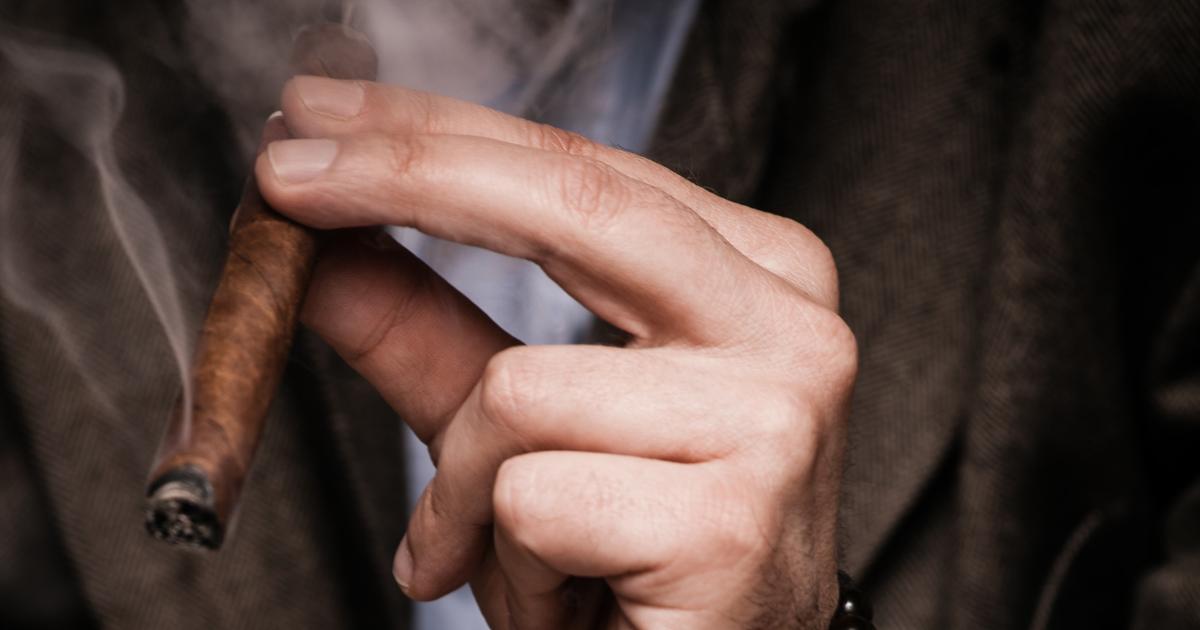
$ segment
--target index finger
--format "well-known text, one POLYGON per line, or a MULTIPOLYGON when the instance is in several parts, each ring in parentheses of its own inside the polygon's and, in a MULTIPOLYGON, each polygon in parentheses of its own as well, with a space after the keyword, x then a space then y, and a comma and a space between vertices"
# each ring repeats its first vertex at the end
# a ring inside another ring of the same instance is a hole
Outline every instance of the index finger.
POLYGON ((280 104, 296 137, 311 138, 360 133, 469 135, 483 137, 521 146, 597 160, 632 178, 661 190, 691 208, 742 253, 811 296, 816 301, 831 309, 837 309, 837 283, 831 255, 819 238, 799 223, 734 203, 712 194, 663 166, 641 156, 606 146, 570 132, 515 117, 472 103, 390 85, 359 81, 346 81, 300 76, 286 83, 280 104))
POLYGON ((256 165, 261 191, 274 208, 303 223, 323 228, 386 224, 410 226, 437 237, 535 261, 565 290, 599 316, 643 340, 654 338, 663 343, 681 339, 704 345, 726 345, 738 334, 760 337, 764 331, 745 324, 764 319, 753 314, 794 300, 795 290, 747 259, 690 209, 657 188, 625 176, 599 161, 468 136, 362 134, 329 140, 291 140, 274 143, 256 165))

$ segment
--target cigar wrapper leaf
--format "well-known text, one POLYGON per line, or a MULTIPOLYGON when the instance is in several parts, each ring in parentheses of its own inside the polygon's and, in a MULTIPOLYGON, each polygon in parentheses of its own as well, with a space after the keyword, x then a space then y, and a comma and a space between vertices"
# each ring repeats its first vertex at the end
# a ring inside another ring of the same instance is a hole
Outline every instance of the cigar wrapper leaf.
MULTIPOLYGON (((278 214, 265 203, 251 174, 235 215, 227 258, 194 349, 189 381, 192 394, 190 414, 180 395, 152 470, 144 524, 151 535, 172 544, 205 549, 218 549, 233 526, 243 485, 265 425, 265 420, 285 366, 317 252, 318 233, 278 214)), ((296 38, 291 63, 292 73, 342 79, 374 81, 378 59, 364 36, 338 24, 318 24, 304 28, 296 38)), ((289 137, 277 118, 268 122, 263 144, 289 137)))

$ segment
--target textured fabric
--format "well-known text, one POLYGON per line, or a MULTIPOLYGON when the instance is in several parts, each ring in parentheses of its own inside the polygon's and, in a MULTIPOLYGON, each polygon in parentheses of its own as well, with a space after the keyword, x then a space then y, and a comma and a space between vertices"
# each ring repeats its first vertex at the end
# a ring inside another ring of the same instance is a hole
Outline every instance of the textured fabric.
MULTIPOLYGON (((219 553, 203 554, 170 548, 142 531, 143 503, 148 472, 181 381, 167 339, 107 212, 111 206, 151 208, 164 243, 169 243, 180 301, 194 333, 223 256, 223 242, 246 162, 222 108, 193 72, 183 40, 179 5, 133 1, 101 3, 4 3, 0 57, 0 261, 0 355, 5 403, 0 420, 0 491, 7 500, 0 508, 0 628, 405 628, 408 607, 390 577, 390 559, 405 525, 399 420, 370 388, 322 344, 302 336, 272 411, 230 540, 219 553), (29 58, 55 61, 30 75, 29 58), (20 56, 18 46, 40 46, 32 56, 20 56)), ((299 23, 321 18, 313 11, 299 23)))
MULTIPOLYGON (((1200 628, 1200 336, 1200 5, 1194 2, 979 0, 711 0, 698 13, 651 155, 723 195, 802 221, 827 242, 840 268, 843 314, 859 340, 861 367, 852 416, 842 522, 843 562, 874 598, 880 628, 1200 628)), ((18 540, 42 551, 41 577, 66 602, 57 627, 404 627, 405 605, 389 581, 386 566, 403 525, 397 421, 360 380, 316 341, 302 337, 251 480, 237 540, 219 555, 195 556, 163 548, 139 531, 142 483, 178 379, 149 304, 108 232, 96 226, 85 244, 89 271, 48 294, 93 297, 69 313, 96 369, 82 370, 49 323, 7 300, 0 304, 0 347, 5 393, 0 439, 0 494, 17 499, 0 507, 0 559, 19 557, 18 540), (13 518, 9 509, 35 510, 36 518, 13 518)), ((123 1, 67 12, 57 3, 8 4, 2 16, 87 41, 110 57, 127 81, 126 113, 117 129, 117 152, 136 189, 162 211, 178 246, 195 254, 194 276, 210 283, 231 201, 236 198, 245 126, 271 104, 221 91, 209 76, 192 72, 175 4, 123 1), (168 212, 182 204, 210 209, 198 227, 168 212), (188 187, 161 186, 163 173, 188 187)), ((0 172, 20 163, 19 176, 2 189, 22 207, 20 241, 43 260, 35 278, 48 281, 68 262, 54 209, 75 208, 77 223, 99 202, 93 167, 52 133, 55 123, 1 66, 0 172)), ((281 30, 321 13, 281 13, 281 30)), ((0 590, 15 593, 1 570, 0 590)))
POLYGON ((845 564, 874 596, 880 628, 1200 627, 1197 546, 1197 482, 1200 393, 1196 300, 1200 246, 1200 6, 1192 2, 993 2, 837 0, 787 14, 780 3, 707 5, 660 140, 659 158, 724 193, 806 223, 830 246, 840 270, 843 314, 859 340, 861 367, 852 416, 842 519, 845 564))

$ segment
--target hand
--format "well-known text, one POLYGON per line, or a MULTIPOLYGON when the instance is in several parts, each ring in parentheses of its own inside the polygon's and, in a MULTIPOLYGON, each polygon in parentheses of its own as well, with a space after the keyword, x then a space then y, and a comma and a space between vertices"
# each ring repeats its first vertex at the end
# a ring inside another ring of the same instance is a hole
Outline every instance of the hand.
POLYGON ((854 338, 837 315, 836 273, 827 248, 802 225, 719 199, 653 162, 566 133, 458 101, 384 85, 300 77, 287 84, 281 101, 287 125, 298 140, 277 141, 258 159, 256 170, 262 194, 279 211, 317 228, 347 228, 391 224, 533 261, 587 308, 631 335, 626 347, 574 346, 522 347, 410 253, 369 229, 343 231, 332 240, 318 265, 301 318, 379 389, 429 447, 438 473, 421 498, 393 567, 403 591, 420 601, 438 597, 469 581, 492 628, 824 628, 837 600, 835 534, 846 419, 856 366, 854 338))

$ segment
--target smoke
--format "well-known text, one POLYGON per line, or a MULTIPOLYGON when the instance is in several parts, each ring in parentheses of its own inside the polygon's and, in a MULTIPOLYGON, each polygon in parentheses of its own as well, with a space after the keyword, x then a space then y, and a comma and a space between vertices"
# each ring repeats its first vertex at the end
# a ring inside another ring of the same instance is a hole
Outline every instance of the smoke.
MULTIPOLYGON (((153 126, 139 122, 149 104, 143 103, 132 119, 126 109, 126 83, 117 66, 101 53, 58 39, 0 27, 0 205, 0 289, 7 299, 45 320, 94 393, 116 417, 139 367, 138 349, 117 344, 145 322, 101 322, 96 314, 113 312, 111 289, 135 277, 143 293, 159 323, 178 371, 185 376, 210 281, 211 253, 201 245, 185 246, 188 231, 211 230, 219 214, 212 206, 213 194, 195 193, 196 182, 181 172, 180 163, 146 154, 136 173, 113 142, 119 128, 134 141, 153 126), (41 181, 24 166, 22 135, 33 121, 53 134, 65 150, 61 172, 70 184, 41 181), (54 242, 53 249, 33 245, 54 242)), ((209 149, 194 152, 205 159, 233 159, 232 172, 248 172, 265 116, 276 109, 278 94, 285 80, 294 33, 308 23, 346 18, 371 39, 380 56, 380 80, 485 104, 507 112, 534 118, 554 108, 556 97, 581 69, 587 70, 612 19, 613 0, 361 0, 349 11, 330 0, 186 0, 174 51, 162 52, 163 38, 138 50, 161 56, 162 66, 196 79, 220 110, 239 149, 227 154, 209 149)))
POLYGON ((324 0, 187 0, 186 45, 200 79, 221 99, 233 121, 243 153, 249 156, 257 143, 263 119, 277 108, 277 97, 287 78, 288 61, 295 32, 310 22, 347 19, 348 24, 367 35, 380 58, 379 81, 479 103, 516 115, 537 117, 554 95, 553 85, 563 80, 564 68, 581 66, 580 57, 594 52, 609 23, 614 0, 358 0, 331 11, 324 0))
MULTIPOLYGON (((639 152, 647 143, 699 0, 676 0, 648 3, 631 0, 361 0, 346 3, 331 16, 318 0, 188 0, 190 45, 202 78, 231 106, 246 154, 255 145, 263 117, 278 107, 275 100, 284 81, 291 44, 290 30, 316 19, 342 20, 367 35, 379 56, 379 81, 470 101, 573 131, 600 142, 639 152)), ((531 263, 434 239, 407 229, 391 232, 512 334, 532 344, 579 340, 592 316, 531 263)))
POLYGON ((578 0, 570 2, 495 0, 363 0, 358 11, 361 25, 380 55, 380 81, 483 104, 516 115, 536 115, 537 104, 552 83, 562 78, 562 71, 602 35, 608 23, 613 0, 578 0))
MULTIPOLYGON (((598 78, 589 72, 614 51, 605 47, 614 15, 615 0, 360 0, 343 4, 331 12, 322 0, 187 0, 188 20, 185 31, 191 58, 209 89, 220 96, 233 120, 245 155, 256 145, 263 118, 275 109, 286 74, 294 31, 308 23, 325 19, 345 22, 367 35, 379 56, 379 81, 478 103, 515 115, 571 126, 561 114, 563 107, 575 108, 579 102, 570 102, 573 87, 598 78)), ((393 233, 512 333, 527 342, 561 342, 576 339, 592 317, 531 263, 447 243, 407 230, 393 233), (500 286, 512 291, 498 295, 500 286)))
POLYGON ((184 47, 192 68, 221 104, 230 121, 244 161, 240 166, 243 173, 248 170, 266 118, 278 108, 278 96, 287 79, 292 45, 296 33, 307 24, 339 17, 327 13, 325 0, 186 0, 186 20, 182 26, 184 47))
POLYGON ((101 313, 111 312, 112 288, 122 284, 121 265, 111 263, 115 250, 124 255, 162 328, 184 385, 184 402, 191 403, 185 375, 198 320, 183 307, 178 276, 183 263, 173 257, 152 211, 133 188, 120 167, 112 140, 126 103, 122 78, 113 64, 97 53, 3 30, 0 34, 0 55, 16 74, 7 81, 9 92, 2 108, 6 135, 0 143, 0 288, 15 305, 38 315, 51 327, 70 359, 78 366, 89 387, 114 418, 121 418, 119 393, 129 391, 129 381, 139 379, 136 354, 151 332, 109 329, 101 313), (30 174, 16 160, 32 116, 51 129, 60 141, 75 151, 60 155, 59 169, 30 174), (137 349, 116 344, 138 338, 137 349), (86 190, 77 185, 82 179, 90 182, 86 190), (120 250, 109 245, 114 238, 120 250))

